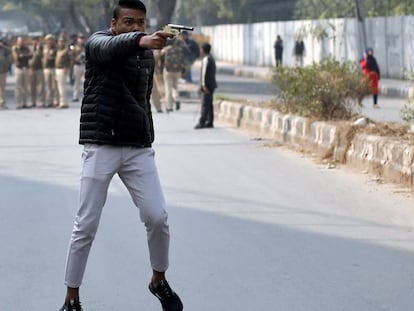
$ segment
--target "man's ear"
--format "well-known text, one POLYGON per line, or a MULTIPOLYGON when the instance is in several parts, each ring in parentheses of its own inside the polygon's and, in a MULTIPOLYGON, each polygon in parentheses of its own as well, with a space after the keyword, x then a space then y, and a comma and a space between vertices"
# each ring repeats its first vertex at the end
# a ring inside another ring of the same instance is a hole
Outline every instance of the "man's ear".
POLYGON ((116 21, 113 17, 111 20, 111 30, 114 35, 115 35, 117 34, 115 30, 116 26, 115 28, 116 24, 116 21))

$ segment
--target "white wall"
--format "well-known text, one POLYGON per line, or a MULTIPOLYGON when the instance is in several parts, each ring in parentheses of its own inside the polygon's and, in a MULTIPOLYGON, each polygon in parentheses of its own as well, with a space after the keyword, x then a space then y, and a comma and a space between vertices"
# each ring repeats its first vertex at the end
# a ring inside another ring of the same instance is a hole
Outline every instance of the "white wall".
MULTIPOLYGON (((284 64, 288 66, 294 66, 293 51, 295 38, 301 30, 319 27, 323 27, 329 35, 322 40, 318 40, 307 31, 307 35, 304 39, 306 50, 305 65, 320 61, 323 57, 332 56, 341 60, 348 60, 357 62, 362 56, 363 38, 360 25, 357 19, 344 19, 291 21, 283 22, 270 22, 249 24, 219 25, 200 28, 202 34, 207 35, 210 39, 216 59, 228 62, 260 66, 271 66, 275 65, 273 44, 277 35, 281 35, 284 41, 284 64)), ((398 78, 407 78, 407 71, 414 72, 414 16, 406 16, 402 17, 374 18, 366 20, 367 45, 373 48, 381 70, 383 77, 398 78)))

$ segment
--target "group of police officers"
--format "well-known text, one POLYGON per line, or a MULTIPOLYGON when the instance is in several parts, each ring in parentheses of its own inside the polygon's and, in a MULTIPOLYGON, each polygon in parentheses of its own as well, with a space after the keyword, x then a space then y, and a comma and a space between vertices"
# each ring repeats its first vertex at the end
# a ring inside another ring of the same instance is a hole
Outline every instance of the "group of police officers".
MULTIPOLYGON (((15 99, 16 109, 20 109, 36 107, 49 108, 65 108, 69 106, 67 95, 68 82, 73 85, 72 103, 81 100, 83 92, 83 83, 85 71, 85 35, 76 33, 68 38, 64 32, 56 36, 51 34, 41 37, 20 36, 13 39, 0 39, 0 110, 8 108, 6 101, 6 84, 7 76, 14 74, 15 80, 15 99)), ((154 86, 151 101, 157 112, 163 112, 161 100, 165 101, 165 111, 173 112, 173 102, 179 110, 177 83, 179 79, 192 84, 191 67, 200 54, 200 47, 187 31, 183 31, 175 40, 171 40, 170 44, 162 50, 160 54, 156 53, 156 60, 157 64, 154 79, 154 86)))
POLYGON ((68 83, 73 84, 73 102, 79 101, 82 94, 83 81, 85 70, 85 38, 83 34, 73 35, 69 38, 63 33, 57 36, 49 34, 43 37, 32 37, 32 38, 20 36, 13 40, 11 43, 4 39, 0 40, 0 109, 7 109, 6 96, 6 80, 8 75, 13 73, 15 78, 15 101, 17 109, 36 107, 43 107, 68 108, 67 87, 68 83))

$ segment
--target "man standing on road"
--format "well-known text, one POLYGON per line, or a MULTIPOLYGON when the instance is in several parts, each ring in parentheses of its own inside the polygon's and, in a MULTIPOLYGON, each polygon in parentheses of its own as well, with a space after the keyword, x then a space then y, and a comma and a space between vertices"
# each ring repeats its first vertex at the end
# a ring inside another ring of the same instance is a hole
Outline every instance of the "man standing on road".
POLYGON ((69 49, 66 44, 65 38, 62 35, 58 40, 55 63, 55 68, 56 82, 59 99, 59 104, 56 108, 68 108, 67 87, 69 73, 72 60, 71 59, 71 55, 69 49))
POLYGON ((44 83, 43 68, 42 64, 43 52, 43 48, 40 41, 40 38, 33 38, 31 46, 32 57, 29 61, 29 66, 30 88, 31 98, 33 107, 37 106, 37 100, 39 97, 39 107, 44 107, 45 105, 44 83))
POLYGON ((15 96, 17 110, 18 109, 31 107, 27 103, 28 99, 29 85, 29 61, 32 56, 32 54, 29 48, 25 43, 24 37, 18 37, 15 44, 12 49, 12 55, 15 66, 15 78, 16 82, 15 91, 15 96))
POLYGON ((85 38, 83 34, 81 34, 77 37, 77 41, 73 48, 72 52, 73 56, 73 81, 74 79, 72 102, 78 102, 80 97, 81 91, 83 88, 83 83, 85 71, 85 38))
POLYGON ((181 35, 183 41, 184 59, 185 69, 184 67, 183 78, 184 78, 186 82, 192 83, 192 74, 191 70, 194 63, 199 57, 200 55, 200 48, 196 41, 194 41, 191 37, 190 33, 187 31, 183 31, 180 33, 180 37, 181 35))
POLYGON ((296 66, 303 67, 304 63, 304 57, 306 52, 305 45, 303 40, 298 39, 298 40, 295 41, 294 51, 295 63, 296 66))
POLYGON ((170 41, 168 46, 161 50, 161 61, 163 64, 163 72, 165 96, 167 104, 167 112, 172 112, 174 101, 176 106, 176 110, 180 110, 180 103, 178 100, 178 81, 181 75, 182 71, 184 67, 184 56, 183 43, 182 39, 179 37, 170 41))
POLYGON ((283 63, 283 40, 282 40, 280 35, 277 35, 277 38, 274 44, 275 56, 276 67, 278 67, 282 65, 283 63))
POLYGON ((154 67, 154 57, 151 49, 162 49, 173 35, 160 31, 148 35, 144 33, 146 25, 146 7, 140 0, 120 0, 113 12, 110 29, 94 33, 86 43, 86 65, 84 97, 82 101, 80 123, 80 143, 84 145, 82 156, 82 166, 80 196, 80 206, 75 219, 67 260, 65 282, 67 289, 66 299, 61 311, 82 311, 79 300, 79 288, 82 282, 89 252, 97 230, 102 210, 105 203, 110 182, 114 175, 118 174, 130 193, 134 203, 140 209, 140 217, 146 228, 152 273, 149 289, 160 301, 164 311, 180 311, 184 308, 181 300, 171 288, 164 277, 169 263, 168 257, 170 237, 164 198, 154 159, 154 151, 151 146, 154 139, 154 133, 150 100, 154 67))
POLYGON ((216 65, 214 57, 210 54, 211 50, 211 45, 207 43, 203 44, 201 49, 202 61, 201 71, 200 78, 200 89, 202 94, 201 103, 201 115, 198 123, 195 127, 195 129, 208 128, 214 128, 214 113, 213 98, 214 92, 217 87, 216 78, 216 65))
POLYGON ((56 54, 57 52, 55 42, 55 37, 51 34, 47 34, 45 38, 46 43, 43 50, 43 60, 42 60, 44 76, 45 88, 45 99, 46 107, 50 107, 57 106, 58 100, 57 88, 56 81, 56 73, 55 68, 56 54))
POLYGON ((11 63, 12 63, 11 56, 11 49, 8 44, 6 40, 7 39, 1 38, 0 41, 0 109, 7 109, 6 100, 6 84, 7 76, 9 72, 11 63))

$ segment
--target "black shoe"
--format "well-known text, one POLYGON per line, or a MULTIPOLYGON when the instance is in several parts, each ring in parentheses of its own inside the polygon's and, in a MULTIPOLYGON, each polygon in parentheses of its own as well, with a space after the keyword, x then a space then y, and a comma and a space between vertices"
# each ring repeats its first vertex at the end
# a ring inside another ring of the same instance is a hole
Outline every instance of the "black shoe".
POLYGON ((204 125, 198 123, 198 124, 195 125, 194 129, 201 129, 205 127, 204 125))
POLYGON ((207 128, 214 128, 213 124, 209 123, 206 123, 204 127, 207 128))
POLYGON ((180 101, 177 101, 175 102, 176 106, 176 110, 179 110, 180 108, 180 103, 181 105, 180 101))
POLYGON ((159 299, 163 308, 163 311, 182 311, 183 309, 183 305, 179 297, 171 288, 166 280, 163 280, 155 289, 151 283, 149 285, 149 289, 151 293, 159 299))
POLYGON ((78 102, 80 100, 78 98, 74 98, 73 97, 72 102, 78 102))
POLYGON ((83 310, 81 306, 80 302, 73 299, 66 303, 64 304, 59 311, 81 311, 83 310))

